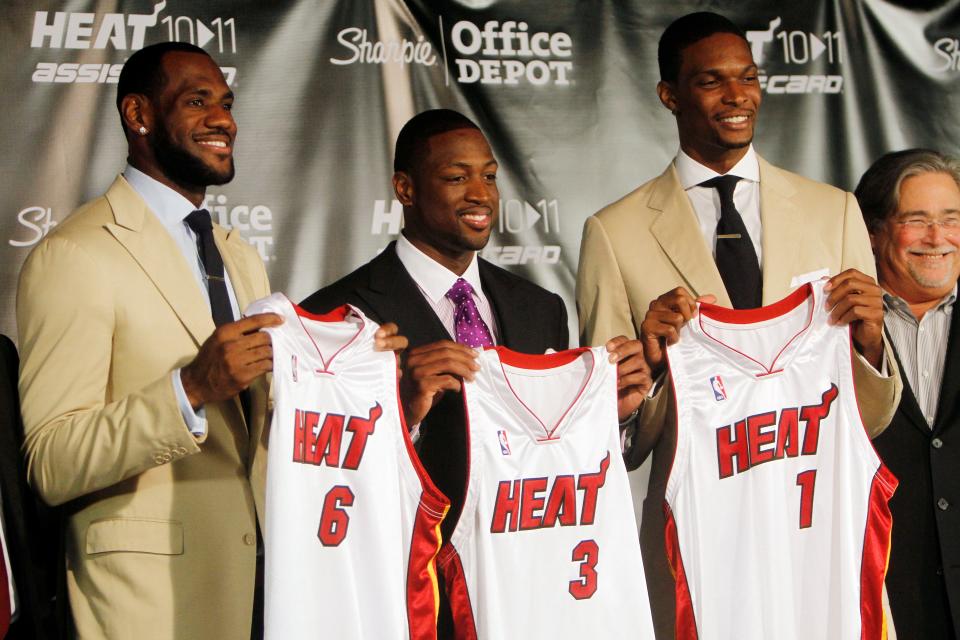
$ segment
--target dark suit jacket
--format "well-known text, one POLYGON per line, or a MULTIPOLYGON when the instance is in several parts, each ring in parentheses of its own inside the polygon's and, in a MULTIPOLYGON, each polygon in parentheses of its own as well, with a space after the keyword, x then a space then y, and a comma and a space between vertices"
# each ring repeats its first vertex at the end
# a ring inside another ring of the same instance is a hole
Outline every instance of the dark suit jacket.
POLYGON ((893 519, 891 556, 886 582, 897 637, 903 639, 944 639, 956 637, 955 630, 960 629, 960 403, 960 308, 954 308, 938 407, 934 427, 929 429, 905 375, 901 401, 890 426, 872 442, 884 462, 899 480, 899 485, 890 503, 893 519))
MULTIPOLYGON (((300 304, 311 313, 324 313, 345 303, 354 305, 378 323, 395 322, 412 347, 452 338, 396 255, 395 243, 391 243, 380 255, 340 280, 314 293, 300 304)), ((569 347, 566 307, 559 296, 481 259, 479 267, 483 291, 491 305, 499 331, 500 343, 516 351, 540 355, 549 348, 561 350, 569 347)), ((458 519, 464 497, 466 476, 466 438, 462 394, 446 393, 422 423, 417 448, 424 467, 437 486, 451 500, 451 509, 442 526, 443 539, 447 540, 458 519)))
POLYGON ((13 342, 5 336, 0 336, 0 440, 0 492, 3 504, 3 517, 13 577, 18 599, 18 612, 5 640, 43 640, 55 637, 55 617, 54 598, 56 591, 59 527, 52 512, 43 506, 28 487, 21 449, 23 434, 17 389, 18 356, 13 342))

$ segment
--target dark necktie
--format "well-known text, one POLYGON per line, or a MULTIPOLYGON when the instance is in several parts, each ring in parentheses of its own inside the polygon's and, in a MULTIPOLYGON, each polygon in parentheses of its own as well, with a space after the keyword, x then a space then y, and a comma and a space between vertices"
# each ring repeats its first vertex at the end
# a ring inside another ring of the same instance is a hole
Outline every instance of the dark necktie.
POLYGON ((493 340, 489 329, 483 320, 473 299, 474 288, 463 278, 459 278, 445 295, 456 305, 455 312, 455 337, 457 342, 472 348, 493 346, 493 340))
POLYGON ((740 178, 732 175, 723 175, 701 183, 700 186, 717 189, 720 198, 721 208, 720 220, 717 225, 716 256, 716 264, 734 309, 747 309, 760 307, 762 298, 762 276, 757 255, 754 246, 740 214, 736 209, 733 199, 734 189, 740 178))
POLYGON ((192 211, 185 219, 188 225, 196 234, 199 255, 204 268, 214 323, 218 326, 234 321, 234 317, 230 302, 225 280, 223 263, 221 255, 215 244, 210 214, 206 209, 192 211))

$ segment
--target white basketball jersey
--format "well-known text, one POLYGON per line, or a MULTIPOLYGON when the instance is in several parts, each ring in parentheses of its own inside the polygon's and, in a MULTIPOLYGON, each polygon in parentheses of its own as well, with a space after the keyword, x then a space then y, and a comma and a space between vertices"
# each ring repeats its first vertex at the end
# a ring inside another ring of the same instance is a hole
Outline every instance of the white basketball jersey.
POLYGON ((874 640, 885 636, 880 599, 889 550, 891 518, 887 503, 898 483, 878 458, 863 427, 854 390, 849 327, 829 325, 822 281, 805 285, 778 303, 760 309, 736 311, 705 304, 681 330, 679 341, 667 349, 677 409, 677 445, 666 489, 667 547, 676 580, 676 638, 747 640, 874 640))
POLYGON ((522 355, 502 347, 482 351, 475 380, 464 385, 469 445, 469 478, 462 515, 439 559, 446 583, 458 639, 550 638, 554 640, 594 638, 653 638, 653 634, 636 525, 625 467, 621 458, 617 412, 616 369, 603 348, 580 349, 539 356, 522 355))
POLYGON ((267 639, 436 639, 437 602, 435 560, 439 547, 439 526, 449 503, 425 475, 409 440, 398 400, 396 360, 393 353, 373 351, 376 325, 355 308, 345 306, 321 317, 307 313, 278 293, 251 304, 245 314, 272 312, 283 316, 284 324, 270 329, 274 360, 273 383, 274 413, 268 444, 265 547, 265 634, 267 639))

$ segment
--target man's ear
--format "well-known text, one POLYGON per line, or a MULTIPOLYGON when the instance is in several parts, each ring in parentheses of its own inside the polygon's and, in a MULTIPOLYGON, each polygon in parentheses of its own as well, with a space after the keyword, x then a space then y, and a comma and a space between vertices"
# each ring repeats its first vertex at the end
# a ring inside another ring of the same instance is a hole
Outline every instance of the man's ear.
POLYGON ((661 102, 666 108, 670 110, 672 114, 676 116, 679 112, 678 103, 674 89, 671 83, 664 81, 660 81, 657 85, 657 93, 661 102))
POLYGON ((135 135, 146 135, 141 131, 149 132, 153 130, 154 120, 153 105, 145 94, 132 93, 125 96, 121 102, 121 116, 126 129, 135 135))
POLYGON ((415 191, 412 178, 408 172, 404 171, 398 171, 394 173, 392 180, 395 194, 399 202, 405 207, 413 206, 415 191))

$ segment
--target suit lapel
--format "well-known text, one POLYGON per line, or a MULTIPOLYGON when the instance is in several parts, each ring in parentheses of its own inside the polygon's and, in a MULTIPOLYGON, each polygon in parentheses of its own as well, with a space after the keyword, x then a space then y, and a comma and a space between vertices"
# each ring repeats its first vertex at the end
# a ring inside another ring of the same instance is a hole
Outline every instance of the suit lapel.
POLYGON ((502 281, 499 273, 482 259, 478 259, 481 281, 484 295, 490 303, 499 334, 499 343, 515 350, 524 351, 528 325, 525 313, 520 313, 521 308, 529 311, 528 302, 516 300, 511 287, 502 281), (513 310, 505 313, 502 310, 513 310))
POLYGON ((794 203, 795 188, 783 173, 758 156, 760 168, 760 204, 762 233, 763 291, 762 301, 765 306, 777 301, 784 296, 789 286, 790 280, 795 274, 802 247, 799 239, 803 237, 802 228, 802 213, 794 203))
POLYGON ((712 294, 717 297, 717 305, 732 306, 710 250, 705 243, 695 214, 687 196, 681 186, 672 162, 667 170, 659 177, 648 202, 648 208, 658 212, 649 229, 692 293, 696 295, 712 294))
MULTIPOLYGON (((953 420, 956 413, 958 390, 960 386, 960 310, 955 302, 951 318, 945 364, 941 384, 941 389, 934 426, 934 432, 942 429, 953 420)), ((904 383, 904 389, 908 385, 904 383)))
POLYGON ((422 293, 397 256, 394 241, 384 249, 370 264, 369 288, 358 289, 357 293, 378 316, 381 322, 395 322, 400 328, 400 333, 408 338, 412 347, 445 339, 453 339, 424 298, 422 293))
POLYGON ((198 346, 213 332, 214 325, 209 309, 201 291, 196 285, 194 276, 173 239, 139 196, 122 177, 118 177, 107 192, 106 197, 114 214, 115 222, 107 225, 107 229, 128 252, 153 282, 163 297, 171 307, 195 341, 198 346))
POLYGON ((248 305, 253 301, 254 293, 251 287, 251 277, 246 267, 246 263, 241 259, 243 248, 236 244, 244 242, 239 236, 239 232, 235 230, 227 231, 218 225, 214 225, 213 230, 216 244, 221 254, 224 265, 229 277, 241 314, 248 305))
MULTIPOLYGON (((906 417, 911 424, 925 435, 929 437, 931 430, 926 422, 918 403, 907 378, 905 375, 901 375, 902 381, 902 391, 900 404, 897 411, 906 417)), ((899 370, 903 372, 903 366, 896 349, 892 347, 893 343, 888 332, 884 329, 887 339, 887 343, 891 345, 899 370)))

